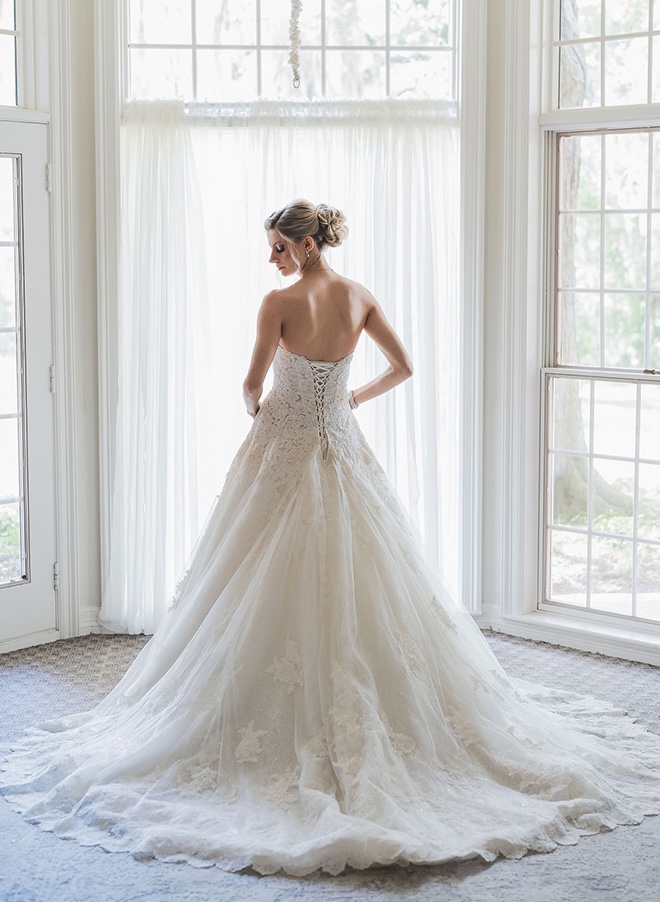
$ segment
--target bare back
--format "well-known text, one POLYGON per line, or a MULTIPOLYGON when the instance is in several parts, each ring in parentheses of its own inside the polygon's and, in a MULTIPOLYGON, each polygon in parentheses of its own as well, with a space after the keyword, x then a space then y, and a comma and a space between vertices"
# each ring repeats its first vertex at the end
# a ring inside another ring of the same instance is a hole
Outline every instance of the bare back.
POLYGON ((281 334, 280 343, 285 349, 309 359, 333 361, 347 356, 354 350, 373 304, 373 298, 364 287, 331 271, 323 271, 310 278, 303 279, 281 292, 281 334))

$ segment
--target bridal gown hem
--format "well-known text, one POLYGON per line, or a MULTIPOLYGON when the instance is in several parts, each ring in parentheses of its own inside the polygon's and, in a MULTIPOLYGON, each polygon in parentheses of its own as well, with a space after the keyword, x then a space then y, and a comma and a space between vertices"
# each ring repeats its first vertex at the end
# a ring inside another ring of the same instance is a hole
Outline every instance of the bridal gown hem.
POLYGON ((26 818, 63 837, 140 857, 240 870, 249 866, 266 875, 282 870, 294 875, 393 864, 434 864, 473 857, 514 857, 577 842, 579 837, 660 813, 660 738, 602 702, 508 678, 468 613, 447 594, 439 576, 427 565, 417 536, 348 406, 346 385, 352 356, 334 362, 312 361, 279 347, 274 360, 275 382, 234 460, 176 592, 170 614, 113 691, 94 710, 41 725, 19 741, 1 766, 0 785, 10 804, 26 818))

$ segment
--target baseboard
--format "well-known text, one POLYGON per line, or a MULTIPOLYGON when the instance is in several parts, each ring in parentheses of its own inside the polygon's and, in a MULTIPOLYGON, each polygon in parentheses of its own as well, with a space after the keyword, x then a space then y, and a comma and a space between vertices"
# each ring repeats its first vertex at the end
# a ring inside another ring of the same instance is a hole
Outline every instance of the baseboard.
POLYGON ((490 628, 497 632, 580 650, 652 665, 660 667, 660 636, 652 632, 645 634, 642 630, 628 629, 615 625, 610 625, 599 622, 586 622, 579 618, 544 612, 533 612, 525 615, 499 615, 491 621, 490 628))
POLYGON ((0 654, 25 648, 52 642, 56 641, 62 638, 60 630, 44 630, 0 642, 0 654))
POLYGON ((98 618, 100 611, 100 606, 94 605, 81 607, 79 614, 79 635, 86 635, 91 633, 102 634, 112 634, 112 631, 101 625, 98 618))

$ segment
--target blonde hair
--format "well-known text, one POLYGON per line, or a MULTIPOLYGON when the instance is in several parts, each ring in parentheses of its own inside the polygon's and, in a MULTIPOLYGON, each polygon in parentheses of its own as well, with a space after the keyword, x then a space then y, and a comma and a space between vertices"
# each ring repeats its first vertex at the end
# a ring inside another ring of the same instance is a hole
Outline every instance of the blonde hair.
POLYGON ((348 235, 345 215, 335 208, 323 204, 315 205, 305 199, 297 199, 271 214, 264 222, 265 230, 277 230, 282 236, 290 241, 300 241, 308 235, 312 237, 320 251, 325 247, 338 247, 348 235))

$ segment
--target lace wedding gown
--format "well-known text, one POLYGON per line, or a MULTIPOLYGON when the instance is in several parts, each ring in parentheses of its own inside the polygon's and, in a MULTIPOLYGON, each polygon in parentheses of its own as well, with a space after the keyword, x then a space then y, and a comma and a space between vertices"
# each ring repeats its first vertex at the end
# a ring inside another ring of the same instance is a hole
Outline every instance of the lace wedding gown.
POLYGON ((25 738, 4 763, 3 792, 24 816, 61 836, 136 855, 236 870, 250 865, 264 874, 282 869, 292 874, 394 863, 437 863, 470 857, 520 857, 528 850, 547 851, 605 827, 633 823, 660 811, 660 739, 602 703, 507 678, 468 613, 451 601, 427 565, 401 506, 348 408, 346 386, 351 356, 334 363, 313 362, 280 348, 274 360, 275 383, 236 457, 196 547, 169 616, 118 685, 95 710, 43 725, 25 738))

